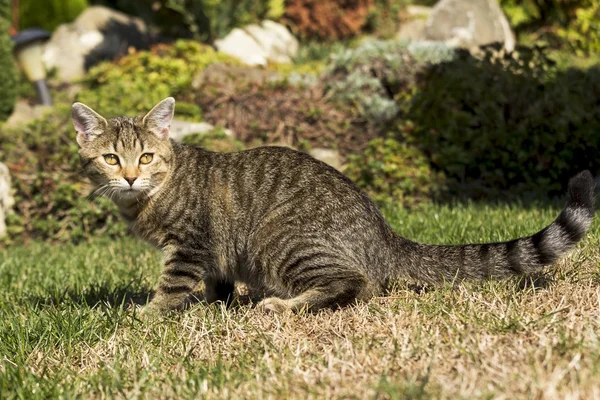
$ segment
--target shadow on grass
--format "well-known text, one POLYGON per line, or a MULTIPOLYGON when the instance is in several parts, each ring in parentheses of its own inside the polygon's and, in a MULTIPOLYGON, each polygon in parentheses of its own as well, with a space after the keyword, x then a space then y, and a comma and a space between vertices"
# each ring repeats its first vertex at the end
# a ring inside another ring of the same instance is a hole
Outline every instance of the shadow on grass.
POLYGON ((94 285, 81 290, 77 290, 69 288, 61 292, 57 291, 46 296, 32 296, 27 299, 35 305, 43 306, 53 306, 68 303, 94 308, 103 305, 113 307, 118 307, 129 308, 133 306, 141 306, 145 305, 150 301, 154 294, 152 290, 148 289, 134 289, 129 285, 122 287, 110 287, 107 285, 94 285))
MULTIPOLYGON (((69 289, 46 296, 32 296, 27 299, 32 303, 40 307, 53 306, 67 303, 94 308, 105 306, 113 308, 118 307, 126 309, 138 306, 145 306, 151 301, 154 296, 154 291, 148 288, 134 289, 129 285, 122 287, 110 287, 106 285, 95 285, 82 290, 77 290, 69 289)), ((256 303, 257 299, 247 294, 236 294, 231 301, 226 302, 227 307, 234 307, 256 303)), ((201 303, 207 304, 203 291, 194 291, 184 302, 181 308, 189 308, 201 303)))

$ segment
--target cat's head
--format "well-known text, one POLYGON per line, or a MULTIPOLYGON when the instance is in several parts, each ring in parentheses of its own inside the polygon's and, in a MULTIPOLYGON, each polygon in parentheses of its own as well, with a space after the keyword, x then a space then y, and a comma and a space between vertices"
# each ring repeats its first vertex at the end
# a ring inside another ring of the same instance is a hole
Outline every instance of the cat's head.
POLYGON ((118 117, 107 120, 86 105, 78 102, 72 105, 72 118, 77 134, 76 138, 84 173, 97 186, 96 194, 109 196, 116 202, 128 202, 150 196, 158 190, 168 173, 172 156, 172 149, 169 137, 169 129, 174 113, 175 100, 170 96, 159 103, 143 117, 118 117))

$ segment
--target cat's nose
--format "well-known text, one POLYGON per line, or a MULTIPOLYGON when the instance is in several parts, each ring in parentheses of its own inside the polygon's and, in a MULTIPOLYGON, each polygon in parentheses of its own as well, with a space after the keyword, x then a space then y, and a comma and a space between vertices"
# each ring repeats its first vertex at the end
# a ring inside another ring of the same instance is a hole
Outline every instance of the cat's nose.
POLYGON ((131 187, 137 178, 138 177, 124 177, 124 178, 130 185, 131 187))

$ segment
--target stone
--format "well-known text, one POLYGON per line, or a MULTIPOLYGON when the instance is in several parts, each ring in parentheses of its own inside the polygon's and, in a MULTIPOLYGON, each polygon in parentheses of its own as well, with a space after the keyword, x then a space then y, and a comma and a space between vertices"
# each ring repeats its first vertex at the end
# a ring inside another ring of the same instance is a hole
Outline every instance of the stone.
POLYGON ((252 36, 245 31, 239 28, 234 28, 225 38, 215 41, 215 47, 219 51, 239 59, 246 64, 252 66, 263 66, 267 64, 267 53, 252 36))
POLYGON ((299 48, 299 42, 285 26, 279 23, 269 20, 264 20, 261 25, 263 29, 271 34, 273 36, 278 38, 278 42, 282 43, 282 47, 277 50, 291 58, 295 58, 297 56, 299 48))
MULTIPOLYGON (((170 137, 177 141, 181 141, 185 137, 191 134, 205 134, 211 132, 216 128, 214 126, 208 123, 204 122, 192 122, 173 119, 170 128, 170 137)), ((233 136, 232 130, 226 129, 223 131, 229 136, 233 136)))
POLYGON ((255 24, 249 25, 243 28, 235 28, 227 35, 222 39, 215 41, 215 45, 217 50, 240 59, 244 63, 251 66, 265 66, 268 62, 283 63, 290 63, 297 54, 298 50, 298 41, 289 31, 286 27, 273 21, 265 20, 260 26, 255 24))
POLYGON ((396 37, 398 40, 417 41, 423 40, 426 24, 426 20, 431 13, 432 8, 418 5, 408 5, 400 15, 401 18, 399 31, 397 32, 396 37))
POLYGON ((6 227, 5 218, 12 208, 14 204, 14 199, 11 194, 11 179, 9 171, 7 166, 0 162, 0 237, 1 237, 6 235, 6 227))
POLYGON ((27 102, 23 100, 19 100, 15 105, 12 113, 5 123, 5 127, 15 127, 26 124, 32 121, 41 117, 52 109, 51 107, 42 105, 36 105, 32 106, 27 102))
POLYGON ((131 48, 141 49, 147 48, 151 40, 147 27, 142 20, 102 6, 93 6, 86 9, 74 22, 60 25, 54 32, 50 40, 45 46, 43 54, 43 60, 47 68, 57 68, 57 76, 61 81, 70 82, 82 77, 90 67, 103 60, 110 60, 123 55, 131 48))
POLYGON ((433 8, 425 26, 423 39, 444 42, 455 47, 473 48, 483 45, 498 42, 502 43, 507 51, 513 51, 515 44, 515 39, 506 17, 500 7, 497 0, 440 0, 433 8))
POLYGON ((336 150, 324 148, 312 148, 308 153, 313 157, 323 162, 324 162, 340 171, 342 166, 342 162, 340 153, 336 150))
POLYGON ((396 39, 400 40, 415 41, 419 41, 423 39, 426 26, 426 21, 423 19, 415 19, 413 20, 409 20, 402 22, 398 31, 396 35, 396 39))

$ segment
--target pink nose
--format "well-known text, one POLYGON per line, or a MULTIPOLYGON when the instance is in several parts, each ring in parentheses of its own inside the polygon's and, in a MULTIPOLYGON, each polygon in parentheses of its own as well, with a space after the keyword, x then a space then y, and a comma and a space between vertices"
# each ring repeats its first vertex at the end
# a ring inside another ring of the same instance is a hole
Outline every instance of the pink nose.
POLYGON ((124 177, 124 178, 130 185, 131 187, 137 178, 138 177, 124 177))

